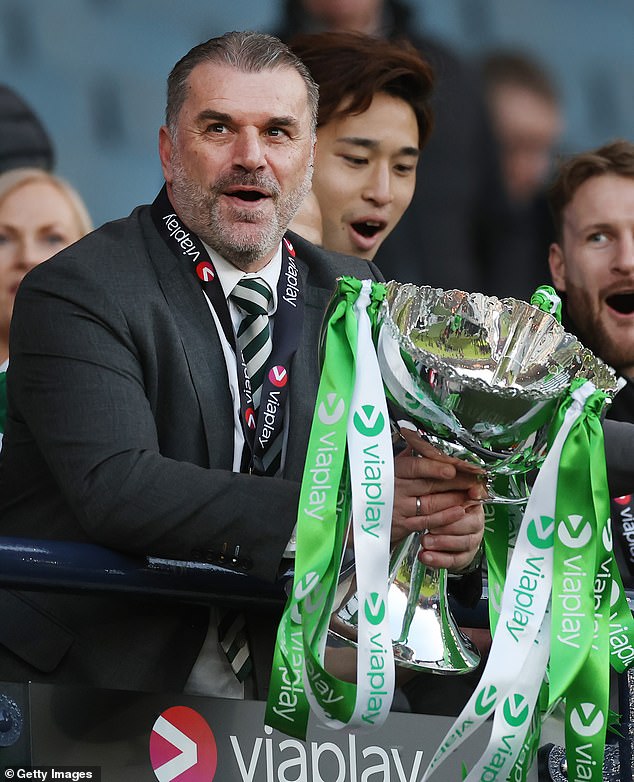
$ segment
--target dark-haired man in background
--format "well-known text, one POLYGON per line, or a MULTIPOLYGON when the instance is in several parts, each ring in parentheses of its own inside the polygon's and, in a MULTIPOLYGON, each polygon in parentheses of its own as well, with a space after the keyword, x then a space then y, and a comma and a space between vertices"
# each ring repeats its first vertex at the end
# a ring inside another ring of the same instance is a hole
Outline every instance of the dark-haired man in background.
MULTIPOLYGON (((292 224, 300 234, 306 231, 314 205, 320 210, 321 244, 326 250, 343 252, 372 260, 406 211, 413 197, 419 160, 422 152, 421 171, 425 165, 425 147, 432 130, 431 98, 433 79, 430 66, 413 45, 351 32, 329 32, 295 36, 290 43, 292 49, 308 67, 320 90, 312 195, 315 199, 299 212, 292 224)), ((466 700, 479 676, 479 670, 471 676, 446 678, 420 675, 403 689, 415 710, 453 713, 466 700)), ((479 568, 450 581, 450 591, 460 602, 468 605, 477 600, 481 590, 481 575, 479 568)), ((399 458, 407 458, 409 452, 404 451, 399 458)), ((420 538, 424 549, 427 536, 420 538)), ((479 631, 470 630, 472 638, 479 631)))
POLYGON ((498 237, 497 207, 502 194, 496 143, 491 128, 478 72, 443 43, 421 32, 413 4, 398 0, 283 0, 277 34, 288 42, 298 34, 324 32, 357 32, 397 44, 406 41, 412 43, 434 70, 435 84, 432 102, 436 126, 419 165, 417 186, 410 207, 376 254, 375 260, 385 278, 425 285, 487 291, 489 279, 488 262, 498 237))
POLYGON ((413 198, 419 156, 432 131, 431 97, 433 81, 431 68, 412 45, 398 44, 357 33, 333 32, 297 36, 290 43, 292 49, 308 67, 320 90, 312 190, 320 209, 322 225, 322 243, 324 248, 372 260, 383 242, 397 225, 413 198))

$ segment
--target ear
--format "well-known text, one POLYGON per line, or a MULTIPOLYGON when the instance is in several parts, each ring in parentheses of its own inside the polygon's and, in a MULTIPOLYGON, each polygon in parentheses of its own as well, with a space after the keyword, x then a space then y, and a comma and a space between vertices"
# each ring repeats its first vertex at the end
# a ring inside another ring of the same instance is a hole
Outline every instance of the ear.
POLYGON ((559 291, 566 292, 565 275, 565 262, 563 250, 559 244, 553 242, 549 249, 549 263, 550 271, 554 287, 559 291))
POLYGON ((166 125, 160 127, 158 143, 160 159, 164 177, 168 185, 172 180, 172 166, 171 161, 173 144, 171 135, 166 125))

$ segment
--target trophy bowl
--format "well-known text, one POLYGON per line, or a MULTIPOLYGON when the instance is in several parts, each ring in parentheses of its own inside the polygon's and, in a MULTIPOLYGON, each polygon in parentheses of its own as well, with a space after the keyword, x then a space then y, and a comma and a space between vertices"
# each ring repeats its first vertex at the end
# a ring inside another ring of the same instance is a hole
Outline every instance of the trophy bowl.
POLYGON ((519 299, 490 297, 482 294, 389 282, 383 308, 377 351, 387 396, 405 418, 410 418, 439 450, 485 468, 489 474, 523 474, 539 465, 546 453, 549 427, 560 401, 575 377, 590 379, 597 388, 611 395, 616 391, 616 373, 562 327, 554 316, 519 299))

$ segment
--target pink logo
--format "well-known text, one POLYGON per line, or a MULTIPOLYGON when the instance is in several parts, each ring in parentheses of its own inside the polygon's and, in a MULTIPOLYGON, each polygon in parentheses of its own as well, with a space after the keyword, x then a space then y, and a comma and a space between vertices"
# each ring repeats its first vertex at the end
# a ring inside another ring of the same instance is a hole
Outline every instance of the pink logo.
POLYGON ((245 419, 247 426, 251 429, 255 429, 256 423, 255 418, 255 414, 253 408, 249 407, 245 412, 245 419))
POLYGON ((625 495, 623 496, 614 498, 614 502, 622 506, 626 506, 630 504, 631 504, 632 499, 632 495, 625 495))
POLYGON ((279 365, 273 367, 270 371, 268 376, 271 383, 277 387, 282 387, 286 385, 288 378, 286 369, 283 366, 279 365))
POLYGON ((296 253, 292 244, 288 239, 284 237, 283 240, 286 247, 290 255, 294 258, 296 255, 296 253))
POLYGON ((212 265, 207 261, 203 261, 196 265, 196 273, 199 278, 205 282, 211 281, 215 278, 215 273, 212 265))
POLYGON ((217 768, 217 747, 215 738, 211 729, 203 717, 190 707, 176 706, 168 709, 161 714, 154 724, 150 738, 149 750, 151 763, 157 779, 163 782, 171 782, 176 779, 180 782, 212 782, 217 768))

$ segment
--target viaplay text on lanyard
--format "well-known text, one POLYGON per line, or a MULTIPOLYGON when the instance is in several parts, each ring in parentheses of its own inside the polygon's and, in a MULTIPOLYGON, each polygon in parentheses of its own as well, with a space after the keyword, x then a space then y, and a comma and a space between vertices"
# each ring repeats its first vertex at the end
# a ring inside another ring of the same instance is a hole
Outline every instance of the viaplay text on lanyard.
POLYGON ((263 458, 268 449, 282 431, 290 377, 290 364, 299 344, 304 312, 304 295, 302 281, 295 259, 295 252, 291 242, 284 238, 283 245, 286 251, 283 256, 283 264, 277 288, 277 307, 273 337, 272 351, 267 363, 257 421, 253 410, 251 387, 245 361, 237 344, 227 302, 214 266, 204 245, 198 236, 189 230, 175 211, 164 185, 151 207, 152 219, 159 233, 167 245, 177 257, 186 259, 212 305, 220 322, 225 338, 234 351, 238 368, 238 383, 240 399, 240 415, 245 441, 250 453, 249 472, 264 474, 263 458))

